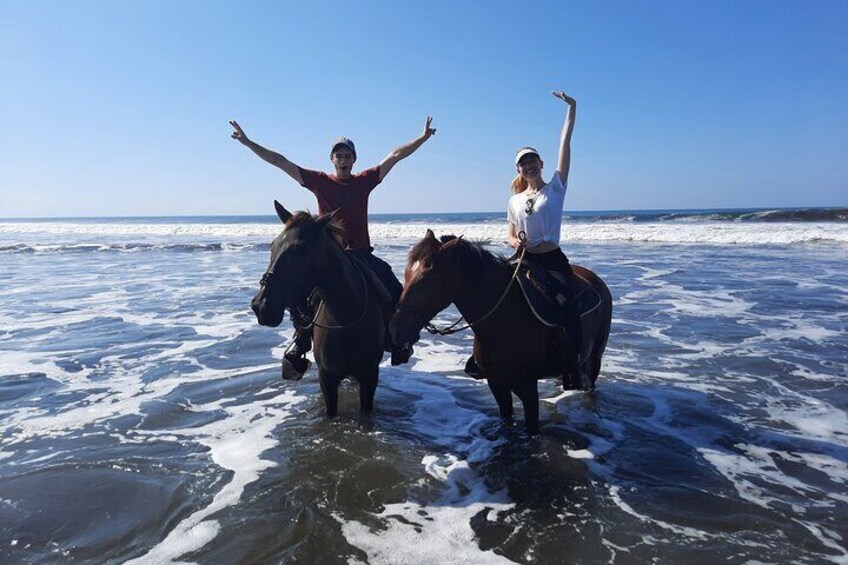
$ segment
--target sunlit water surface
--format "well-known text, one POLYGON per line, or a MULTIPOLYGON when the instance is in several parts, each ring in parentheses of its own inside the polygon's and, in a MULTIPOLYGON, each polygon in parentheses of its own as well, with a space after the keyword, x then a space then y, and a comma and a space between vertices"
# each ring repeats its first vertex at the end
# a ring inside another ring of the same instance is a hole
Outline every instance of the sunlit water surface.
MULTIPOLYGON (((614 322, 596 393, 562 393, 556 381, 540 381, 542 434, 530 439, 523 432, 520 402, 516 426, 502 426, 487 385, 461 374, 473 340, 469 332, 445 338, 424 335, 409 366, 382 366, 374 416, 360 419, 356 387, 343 387, 338 419, 326 420, 314 369, 300 382, 282 382, 278 363, 292 330, 288 320, 276 330, 258 326, 248 306, 269 257, 264 238, 210 244, 200 233, 175 241, 125 234, 102 246, 97 237, 50 235, 42 245, 19 245, 6 233, 0 283, 0 562, 395 563, 848 563, 848 336, 848 265, 844 243, 773 245, 615 241, 566 243, 571 261, 591 267, 607 281, 615 300, 614 322)), ((413 238, 377 238, 378 252, 400 273, 413 238)), ((458 316, 452 307, 436 320, 446 323, 458 316)), ((489 249, 506 254, 506 246, 495 240, 489 249)))

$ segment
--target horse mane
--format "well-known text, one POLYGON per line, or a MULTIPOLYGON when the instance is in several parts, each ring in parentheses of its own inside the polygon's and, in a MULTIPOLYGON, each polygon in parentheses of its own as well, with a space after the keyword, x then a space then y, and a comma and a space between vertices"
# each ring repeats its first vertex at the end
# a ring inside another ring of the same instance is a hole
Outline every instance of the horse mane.
POLYGON ((461 254, 463 265, 474 273, 482 273, 488 265, 494 265, 500 268, 504 268, 508 265, 506 259, 493 253, 485 248, 483 241, 470 241, 454 235, 446 235, 440 237, 438 241, 432 238, 424 238, 411 249, 409 256, 409 263, 413 264, 417 261, 422 261, 430 256, 448 242, 455 241, 456 251, 461 254))
MULTIPOLYGON (((296 228, 300 228, 307 233, 317 227, 317 216, 314 216, 307 211, 298 211, 293 214, 285 224, 286 229, 296 228)), ((344 228, 344 224, 343 220, 334 218, 327 227, 334 239, 340 242, 343 240, 344 228)))

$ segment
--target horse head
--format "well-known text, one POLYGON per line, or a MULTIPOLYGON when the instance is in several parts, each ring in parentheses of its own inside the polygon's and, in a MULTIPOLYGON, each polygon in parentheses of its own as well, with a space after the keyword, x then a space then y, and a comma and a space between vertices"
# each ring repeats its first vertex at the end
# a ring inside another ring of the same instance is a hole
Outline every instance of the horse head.
POLYGON ((271 258, 269 266, 260 280, 260 288, 250 304, 259 323, 266 326, 275 327, 281 323, 286 309, 298 307, 305 309, 309 295, 317 283, 317 254, 323 236, 328 233, 335 234, 341 228, 331 223, 334 213, 325 214, 319 217, 314 217, 306 212, 291 213, 275 200, 274 203, 277 214, 285 227, 271 244, 271 258))
POLYGON ((420 330, 441 311, 448 307, 455 300, 461 285, 462 272, 460 268, 459 251, 463 240, 454 236, 443 236, 440 241, 429 228, 424 238, 411 249, 405 271, 404 289, 389 326, 394 343, 412 343, 417 340, 420 330))

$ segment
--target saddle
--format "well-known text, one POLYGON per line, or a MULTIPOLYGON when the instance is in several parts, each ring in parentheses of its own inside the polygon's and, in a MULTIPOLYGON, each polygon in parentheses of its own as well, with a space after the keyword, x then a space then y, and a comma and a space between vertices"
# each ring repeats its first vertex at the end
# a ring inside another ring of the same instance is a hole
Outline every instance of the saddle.
MULTIPOLYGON (((565 279, 558 273, 546 269, 526 253, 516 278, 523 295, 530 309, 536 318, 543 324, 550 327, 557 327, 561 325, 561 305, 565 300, 565 279)), ((573 290, 575 307, 581 318, 587 315, 599 306, 602 298, 589 281, 575 273, 573 290)), ((518 259, 511 259, 510 264, 514 269, 518 262, 518 259)))
POLYGON ((356 253, 349 253, 348 256, 353 264, 362 274, 368 288, 368 292, 374 292, 383 309, 387 321, 391 317, 394 307, 394 302, 390 292, 364 259, 356 253))
MULTIPOLYGON (((367 293, 373 293, 376 297, 382 308, 385 320, 388 321, 394 310, 394 303, 389 291, 365 260, 355 253, 346 254, 352 264, 360 273, 367 288, 367 293)), ((292 320, 302 326, 309 326, 322 306, 322 298, 316 287, 310 293, 305 304, 291 309, 292 320)))

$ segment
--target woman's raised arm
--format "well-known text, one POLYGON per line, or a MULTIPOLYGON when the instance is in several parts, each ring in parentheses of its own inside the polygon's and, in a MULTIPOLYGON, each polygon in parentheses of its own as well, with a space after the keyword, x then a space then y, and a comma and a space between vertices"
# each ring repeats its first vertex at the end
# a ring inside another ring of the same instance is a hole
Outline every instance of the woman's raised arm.
POLYGON ((564 185, 567 181, 570 167, 571 154, 570 143, 573 130, 576 110, 576 100, 561 91, 554 91, 553 95, 569 104, 561 135, 560 145, 557 170, 564 185))

